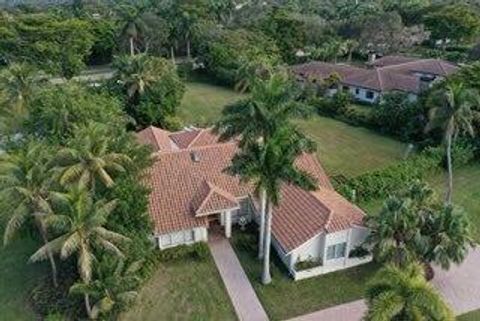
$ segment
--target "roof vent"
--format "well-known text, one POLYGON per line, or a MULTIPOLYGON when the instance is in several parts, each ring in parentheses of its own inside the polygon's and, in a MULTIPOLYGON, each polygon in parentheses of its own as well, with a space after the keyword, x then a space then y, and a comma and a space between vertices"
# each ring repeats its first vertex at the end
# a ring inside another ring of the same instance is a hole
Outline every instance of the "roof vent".
POLYGON ((200 162, 200 156, 197 152, 193 151, 190 154, 191 158, 193 162, 200 162))

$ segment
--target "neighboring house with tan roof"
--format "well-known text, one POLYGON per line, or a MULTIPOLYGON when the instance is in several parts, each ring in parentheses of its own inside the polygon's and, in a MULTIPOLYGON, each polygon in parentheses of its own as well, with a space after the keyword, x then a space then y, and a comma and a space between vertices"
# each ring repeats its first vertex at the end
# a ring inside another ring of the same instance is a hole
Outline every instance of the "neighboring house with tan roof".
MULTIPOLYGON (((172 133, 153 127, 149 127, 136 134, 139 141, 151 145, 155 152, 155 161, 147 174, 150 191, 149 210, 154 226, 155 241, 161 249, 208 240, 211 234, 219 231, 227 237, 231 237, 232 227, 243 217, 245 221, 258 220, 254 190, 251 185, 241 182, 239 177, 224 173, 238 149, 236 142, 220 142, 211 129, 200 129, 192 128, 183 131, 172 133)), ((318 189, 311 193, 286 184, 281 189, 281 201, 279 206, 275 208, 272 226, 272 242, 277 252, 295 279, 300 279, 350 267, 370 261, 370 256, 362 258, 350 257, 351 251, 362 243, 369 232, 363 225, 364 212, 344 198, 334 190, 325 172, 314 155, 304 154, 296 162, 297 166, 313 175, 318 180, 318 189), (317 267, 300 271, 298 263, 305 261, 316 262, 317 267)))
POLYGON ((293 66, 292 70, 300 81, 309 81, 315 83, 326 79, 334 74, 338 75, 340 80, 339 85, 330 89, 327 93, 331 95, 340 89, 347 90, 358 100, 363 102, 374 103, 385 93, 395 91, 406 92, 409 96, 410 100, 414 101, 423 90, 431 86, 434 82, 439 81, 458 70, 458 66, 449 62, 437 59, 419 59, 410 57, 398 56, 386 56, 371 63, 372 68, 361 68, 343 64, 335 64, 320 62, 312 62, 300 65, 293 66))

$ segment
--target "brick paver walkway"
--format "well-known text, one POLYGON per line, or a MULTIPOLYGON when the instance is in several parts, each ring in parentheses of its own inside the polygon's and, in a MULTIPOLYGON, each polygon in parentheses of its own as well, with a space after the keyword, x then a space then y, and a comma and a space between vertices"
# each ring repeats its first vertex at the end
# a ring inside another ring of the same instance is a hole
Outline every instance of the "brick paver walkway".
MULTIPOLYGON (((480 249, 471 250, 465 261, 459 266, 452 266, 449 271, 444 271, 439 268, 435 268, 435 277, 432 282, 452 308, 456 315, 460 315, 475 310, 480 309, 480 274, 478 270, 480 266, 480 249)), ((344 304, 291 319, 288 321, 360 321, 366 310, 366 306, 364 300, 360 300, 344 304)))
POLYGON ((267 315, 261 304, 236 255, 228 240, 224 238, 214 238, 209 244, 212 255, 225 285, 232 302, 235 310, 240 321, 268 321, 267 315))

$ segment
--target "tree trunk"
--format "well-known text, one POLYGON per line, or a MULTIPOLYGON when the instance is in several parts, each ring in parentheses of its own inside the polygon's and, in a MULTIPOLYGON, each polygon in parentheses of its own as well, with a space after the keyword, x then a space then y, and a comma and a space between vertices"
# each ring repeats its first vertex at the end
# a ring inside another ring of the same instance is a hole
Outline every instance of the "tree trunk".
POLYGON ((262 259, 264 255, 264 250, 265 230, 265 222, 266 202, 266 190, 262 189, 260 193, 261 208, 260 219, 259 242, 258 247, 259 245, 258 252, 258 259, 262 259))
POLYGON ((88 294, 84 294, 84 300, 87 314, 89 319, 93 319, 92 311, 90 303, 89 296, 88 294))
POLYGON ((131 37, 129 38, 130 50, 130 55, 133 56, 134 56, 135 52, 134 54, 134 41, 133 37, 131 37))
POLYGON ((450 205, 452 201, 453 187, 453 178, 452 157, 451 153, 452 145, 452 135, 448 135, 447 140, 446 152, 447 156, 448 177, 447 181, 446 202, 447 205, 450 205))
POLYGON ((267 199, 267 211, 266 215, 265 236, 264 251, 263 266, 262 279, 261 277, 262 284, 266 285, 271 283, 270 264, 270 258, 271 236, 272 214, 272 203, 267 199))
POLYGON ((348 54, 348 58, 346 59, 348 59, 348 63, 351 63, 352 61, 353 50, 349 50, 348 54))
POLYGON ((189 38, 187 38, 186 41, 187 57, 187 58, 190 62, 191 58, 191 44, 189 38))
MULTIPOLYGON (((57 270, 55 261, 53 255, 50 248, 47 245, 46 249, 47 251, 47 255, 51 266, 52 280, 55 288, 58 287, 57 274, 57 270)), ((39 231, 40 231, 41 237, 45 245, 48 244, 47 232, 46 231, 45 225, 41 218, 36 217, 38 218, 36 218, 39 231)))
POLYGON ((175 65, 176 64, 175 55, 174 47, 172 45, 170 48, 170 54, 172 62, 175 65))

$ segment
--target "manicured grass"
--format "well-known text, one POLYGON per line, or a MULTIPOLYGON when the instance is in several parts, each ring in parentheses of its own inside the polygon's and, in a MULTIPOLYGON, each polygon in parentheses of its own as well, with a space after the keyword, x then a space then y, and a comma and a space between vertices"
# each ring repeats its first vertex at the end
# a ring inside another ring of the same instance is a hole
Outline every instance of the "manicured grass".
POLYGON ((211 124, 218 119, 224 106, 235 101, 245 96, 230 89, 206 83, 198 82, 188 82, 186 85, 186 91, 181 104, 178 108, 178 113, 185 125, 194 125, 203 126, 211 124))
MULTIPOLYGON (((360 174, 384 166, 401 159, 405 149, 405 145, 399 142, 364 128, 351 126, 339 121, 324 117, 313 115, 307 120, 297 121, 300 127, 318 143, 318 155, 323 164, 330 175, 342 174, 350 176, 360 174)), ((186 125, 200 125, 211 124, 219 119, 221 111, 224 106, 245 96, 227 88, 200 82, 189 82, 182 104, 179 108, 179 116, 186 125)), ((367 108, 363 105, 358 108, 367 108)))
POLYGON ((347 302, 362 299, 367 281, 371 278, 377 269, 376 265, 372 263, 361 266, 300 281, 294 281, 288 276, 285 268, 272 251, 273 260, 271 270, 273 280, 270 285, 265 286, 260 283, 261 263, 256 257, 256 244, 255 237, 250 234, 236 230, 234 232, 233 244, 238 257, 254 288, 260 300, 271 320, 283 320, 347 302))
MULTIPOLYGON (((454 170, 454 181, 453 200, 454 204, 463 207, 468 214, 471 222, 474 236, 477 242, 480 242, 480 165, 474 165, 454 170)), ((429 179, 430 184, 435 188, 439 197, 443 198, 445 194, 445 185, 446 179, 445 175, 440 174, 429 179)))
POLYGON ((393 162, 401 160, 406 147, 404 144, 392 139, 378 134, 370 130, 360 127, 354 127, 339 121, 329 118, 317 116, 312 116, 311 119, 298 121, 300 127, 317 142, 317 153, 320 160, 327 171, 331 175, 342 174, 348 176, 353 176, 389 165, 393 162))
POLYGON ((457 321, 479 321, 480 319, 480 310, 476 310, 466 314, 462 315, 458 317, 457 316, 457 321))
POLYGON ((236 320, 236 316, 221 279, 214 264, 213 260, 210 256, 204 262, 185 258, 174 262, 162 263, 152 277, 145 285, 140 292, 136 305, 120 318, 121 321, 139 321, 202 320, 236 320))
POLYGON ((14 240, 6 247, 0 249, 0 321, 9 321, 13 320, 18 321, 28 321, 35 320, 36 316, 29 306, 28 299, 29 292, 41 276, 48 272, 47 267, 41 263, 29 264, 28 259, 35 251, 37 246, 36 242, 27 237, 14 240))

